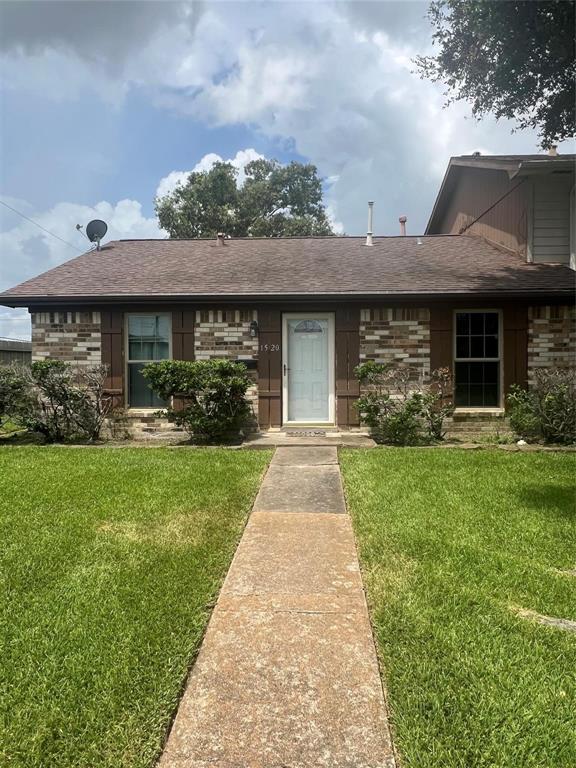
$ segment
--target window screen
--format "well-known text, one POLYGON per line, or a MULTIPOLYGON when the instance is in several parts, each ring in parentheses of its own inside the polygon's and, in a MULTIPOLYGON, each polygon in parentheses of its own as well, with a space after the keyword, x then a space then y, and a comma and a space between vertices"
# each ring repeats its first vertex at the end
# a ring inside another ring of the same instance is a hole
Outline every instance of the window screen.
POLYGON ((166 403, 154 394, 142 374, 142 370, 146 363, 170 358, 170 318, 166 315, 128 315, 128 403, 131 408, 146 408, 163 407, 166 403))

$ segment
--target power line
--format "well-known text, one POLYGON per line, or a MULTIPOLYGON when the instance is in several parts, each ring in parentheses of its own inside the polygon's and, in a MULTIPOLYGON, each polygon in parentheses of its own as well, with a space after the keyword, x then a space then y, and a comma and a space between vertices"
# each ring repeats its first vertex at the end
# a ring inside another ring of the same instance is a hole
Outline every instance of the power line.
POLYGON ((23 218, 36 226, 48 234, 57 239, 63 243, 76 250, 77 252, 82 253, 84 252, 76 245, 70 243, 41 225, 40 224, 6 203, 0 199, 0 203, 7 208, 23 218))

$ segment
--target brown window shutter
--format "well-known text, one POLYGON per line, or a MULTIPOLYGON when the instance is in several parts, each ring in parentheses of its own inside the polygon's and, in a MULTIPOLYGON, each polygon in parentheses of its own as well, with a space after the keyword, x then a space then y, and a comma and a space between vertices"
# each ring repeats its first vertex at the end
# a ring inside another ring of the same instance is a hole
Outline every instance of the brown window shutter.
POLYGON ((102 364, 108 367, 107 387, 108 392, 114 395, 114 407, 124 407, 124 366, 123 343, 123 313, 118 310, 107 310, 101 312, 101 340, 102 364))
MULTIPOLYGON (((176 360, 191 361, 195 359, 194 341, 195 319, 195 310, 176 310, 172 312, 172 359, 176 360)), ((173 403, 174 410, 180 410, 184 405, 184 401, 179 398, 174 398, 173 403)))
POLYGON ((359 426, 359 413, 354 404, 359 396, 359 383, 354 374, 354 370, 360 361, 359 336, 360 310, 354 307, 337 309, 335 317, 336 375, 336 414, 337 424, 342 427, 359 426))
POLYGON ((259 338, 258 369, 258 394, 259 398, 258 411, 260 428, 279 427, 282 421, 282 403, 281 399, 282 383, 282 355, 281 351, 282 337, 282 316, 280 310, 265 308, 258 308, 259 338))
POLYGON ((431 371, 444 367, 453 372, 453 310, 451 307, 439 306, 432 306, 430 309, 430 359, 431 371))
POLYGON ((516 384, 527 387, 528 329, 528 306, 515 304, 504 306, 503 311, 503 329, 502 354, 504 397, 509 393, 511 385, 516 384))
POLYGON ((194 340, 195 310, 179 310, 172 312, 172 358, 175 360, 187 360, 191 361, 195 359, 194 350, 194 340))

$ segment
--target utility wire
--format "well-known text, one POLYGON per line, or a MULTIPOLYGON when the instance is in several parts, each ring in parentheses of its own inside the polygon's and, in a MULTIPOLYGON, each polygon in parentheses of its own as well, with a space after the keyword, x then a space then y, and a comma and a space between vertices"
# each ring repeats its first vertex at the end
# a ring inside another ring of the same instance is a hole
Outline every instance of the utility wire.
POLYGON ((35 221, 9 205, 0 199, 0 203, 7 208, 23 218, 36 226, 48 234, 57 239, 63 243, 74 249, 80 253, 85 253, 79 247, 78 245, 74 245, 70 243, 54 233, 44 227, 35 221))

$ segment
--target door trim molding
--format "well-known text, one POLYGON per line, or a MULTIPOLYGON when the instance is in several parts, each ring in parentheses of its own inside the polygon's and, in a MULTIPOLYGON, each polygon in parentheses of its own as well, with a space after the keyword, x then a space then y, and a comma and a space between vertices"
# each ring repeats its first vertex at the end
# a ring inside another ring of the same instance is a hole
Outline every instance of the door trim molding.
POLYGON ((335 312, 288 312, 282 314, 282 425, 301 424, 308 424, 322 426, 335 426, 335 404, 336 400, 335 393, 335 312), (289 319, 320 319, 328 321, 328 407, 329 419, 325 422, 312 421, 306 422, 288 421, 288 374, 289 363, 288 356, 288 323, 289 319))

